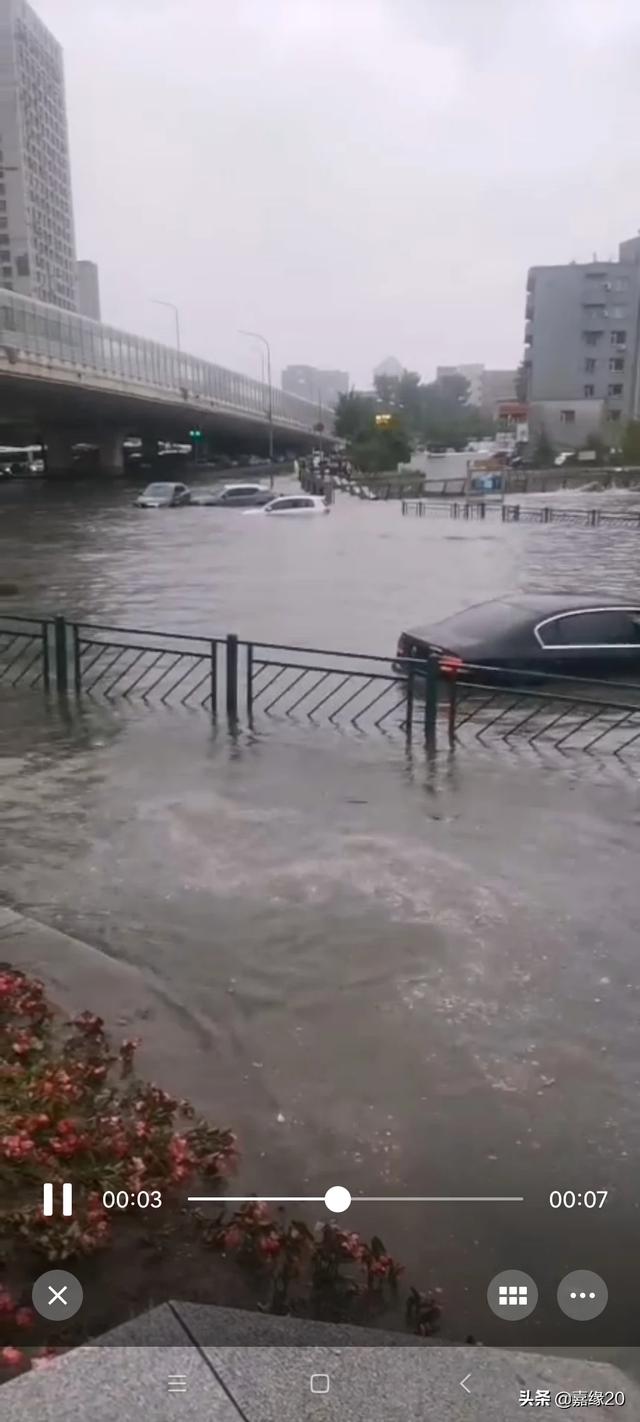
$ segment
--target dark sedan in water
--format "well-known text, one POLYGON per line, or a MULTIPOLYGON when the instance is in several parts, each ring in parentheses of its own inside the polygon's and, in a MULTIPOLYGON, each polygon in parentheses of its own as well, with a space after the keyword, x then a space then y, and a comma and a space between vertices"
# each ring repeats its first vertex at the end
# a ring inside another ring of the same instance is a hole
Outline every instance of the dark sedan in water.
POLYGON ((273 491, 260 483, 235 483, 226 485, 222 488, 211 488, 192 493, 191 502, 196 505, 215 507, 261 507, 271 502, 274 496, 273 491))
POLYGON ((593 595, 525 594, 505 597, 471 606, 445 619, 406 631, 400 636, 396 656, 396 668, 407 671, 407 659, 437 656, 441 675, 475 675, 473 668, 492 668, 495 679, 504 679, 511 672, 546 673, 550 675, 622 679, 640 674, 640 604, 593 595))

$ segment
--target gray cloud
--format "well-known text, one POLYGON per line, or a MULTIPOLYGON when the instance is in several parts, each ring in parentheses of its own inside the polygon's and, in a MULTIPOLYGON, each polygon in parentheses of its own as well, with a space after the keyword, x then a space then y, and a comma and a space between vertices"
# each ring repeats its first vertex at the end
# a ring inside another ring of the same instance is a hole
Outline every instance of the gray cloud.
POLYGON ((220 0, 83 0, 35 0, 36 7, 65 46, 79 252, 100 262, 105 315, 116 323, 168 340, 171 314, 149 304, 154 295, 176 300, 182 309, 185 344, 201 354, 257 372, 258 356, 236 332, 239 325, 261 329, 272 337, 275 365, 297 360, 346 366, 359 383, 368 379, 372 363, 390 351, 428 376, 439 361, 480 360, 499 365, 516 363, 521 354, 524 278, 528 264, 605 254, 640 225, 637 186, 639 15, 636 0, 238 0, 232 8, 220 0))

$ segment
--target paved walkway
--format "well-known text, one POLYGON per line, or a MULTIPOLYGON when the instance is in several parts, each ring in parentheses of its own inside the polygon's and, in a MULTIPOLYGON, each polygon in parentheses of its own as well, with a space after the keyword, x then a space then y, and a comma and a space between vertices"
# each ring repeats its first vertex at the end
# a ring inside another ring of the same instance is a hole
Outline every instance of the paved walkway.
POLYGON ((258 1314, 171 1302, 104 1337, 99 1345, 75 1351, 42 1372, 28 1375, 1 1388, 0 1407, 3 1422, 166 1422, 203 1422, 346 1422, 471 1422, 512 1422, 531 1413, 518 1405, 522 1388, 551 1394, 553 1404, 541 1414, 574 1419, 585 1416, 585 1406, 555 1408, 555 1395, 577 1392, 625 1393, 625 1409, 598 1414, 640 1422, 640 1394, 633 1383, 607 1364, 582 1358, 550 1358, 486 1348, 448 1348, 361 1329, 265 1317, 258 1314), (311 1394, 311 1377, 319 1387, 329 1383, 329 1393, 311 1394))

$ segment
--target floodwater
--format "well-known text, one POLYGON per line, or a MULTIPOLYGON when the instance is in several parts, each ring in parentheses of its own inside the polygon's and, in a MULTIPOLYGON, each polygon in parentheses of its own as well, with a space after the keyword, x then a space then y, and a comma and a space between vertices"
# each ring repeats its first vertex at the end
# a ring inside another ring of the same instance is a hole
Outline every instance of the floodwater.
MULTIPOLYGON (((589 761, 468 747, 432 762, 382 738, 294 727, 232 737, 199 714, 88 708, 67 718, 45 707, 39 695, 5 694, 0 715, 0 787, 3 834, 0 896, 99 950, 87 960, 81 1005, 101 1009, 107 966, 111 1005, 144 1040, 155 1076, 241 1135, 241 1188, 271 1194, 320 1195, 337 1182, 362 1195, 524 1195, 525 1205, 358 1204, 346 1216, 351 1227, 382 1236, 418 1285, 441 1284, 451 1336, 503 1336, 483 1304, 487 1281, 505 1266, 528 1269, 548 1296, 569 1268, 587 1267, 605 1275, 613 1297, 599 1342, 636 1342, 624 1269, 638 1221, 640 967, 636 884, 640 827, 634 772, 589 761), (553 1212, 545 1202, 553 1189, 611 1191, 604 1211, 553 1212)), ((0 577, 20 587, 6 609, 70 615, 144 628, 219 633, 387 655, 403 626, 512 589, 581 588, 640 596, 639 535, 631 530, 456 523, 443 516, 402 518, 399 506, 339 498, 329 518, 273 521, 214 508, 135 511, 130 486, 86 483, 0 487, 0 577)), ((527 1327, 527 1339, 542 1345, 558 1337, 558 1317, 543 1308, 527 1327)), ((63 998, 77 991, 74 965, 58 962, 54 974, 63 998)), ((565 1320, 563 1338, 579 1339, 565 1320)))

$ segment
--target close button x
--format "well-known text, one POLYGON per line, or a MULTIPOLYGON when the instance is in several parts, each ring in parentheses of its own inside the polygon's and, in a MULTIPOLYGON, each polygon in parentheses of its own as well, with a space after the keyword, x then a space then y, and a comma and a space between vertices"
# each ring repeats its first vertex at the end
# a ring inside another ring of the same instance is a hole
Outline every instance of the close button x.
POLYGON ((83 1288, 77 1277, 68 1270, 54 1269, 43 1274, 35 1281, 32 1291, 32 1299, 34 1307, 42 1317, 50 1321, 61 1322, 73 1318, 83 1304, 83 1288))

